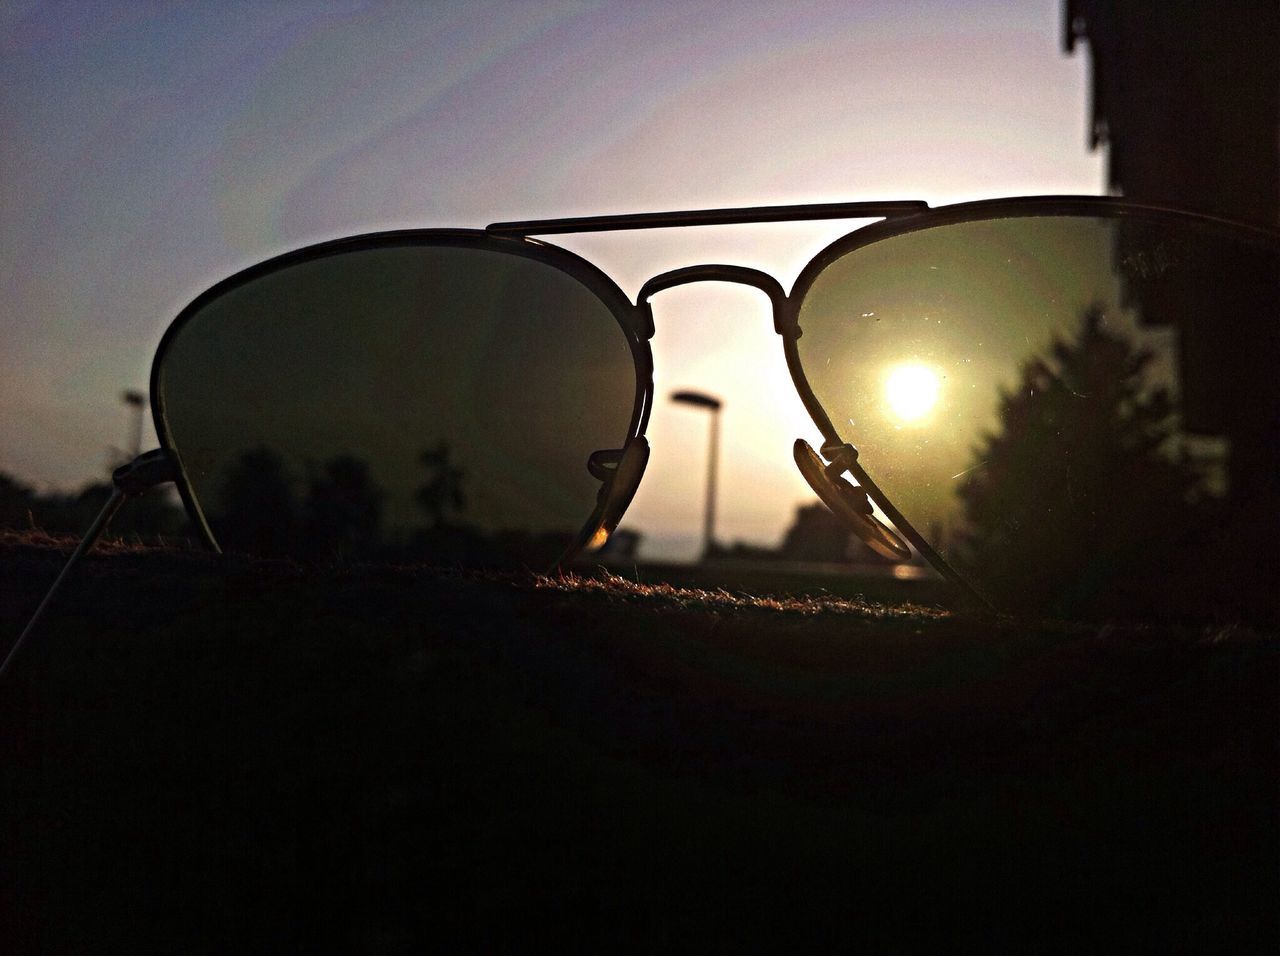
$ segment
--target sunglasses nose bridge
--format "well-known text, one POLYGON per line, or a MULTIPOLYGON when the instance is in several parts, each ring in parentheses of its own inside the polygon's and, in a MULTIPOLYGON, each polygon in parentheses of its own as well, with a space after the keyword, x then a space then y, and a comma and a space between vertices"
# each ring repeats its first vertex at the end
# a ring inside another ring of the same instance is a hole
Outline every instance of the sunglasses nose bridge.
POLYGON ((675 269, 658 275, 646 281, 638 293, 637 302, 646 337, 652 338, 655 332, 650 298, 658 292, 679 286, 702 282, 724 282, 748 286, 764 292, 770 300, 775 331, 785 336, 795 325, 791 304, 780 283, 772 275, 748 267, 720 264, 702 264, 675 269))

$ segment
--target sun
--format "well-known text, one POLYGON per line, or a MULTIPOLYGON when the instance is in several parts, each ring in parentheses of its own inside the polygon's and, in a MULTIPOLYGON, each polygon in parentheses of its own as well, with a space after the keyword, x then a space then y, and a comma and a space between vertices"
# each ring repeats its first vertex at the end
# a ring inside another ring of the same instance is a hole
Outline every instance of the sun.
POLYGON ((919 363, 903 363, 892 368, 885 379, 884 394, 889 407, 895 417, 903 423, 920 423, 936 405, 939 395, 941 383, 938 374, 933 370, 919 363))

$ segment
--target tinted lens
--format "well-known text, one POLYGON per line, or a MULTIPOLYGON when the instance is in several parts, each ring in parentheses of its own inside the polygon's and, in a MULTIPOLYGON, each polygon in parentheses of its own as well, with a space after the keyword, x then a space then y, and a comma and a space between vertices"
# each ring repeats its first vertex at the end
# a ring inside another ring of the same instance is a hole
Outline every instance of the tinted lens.
POLYGON ((1050 216, 959 222, 886 238, 836 257, 811 283, 799 311, 802 368, 840 438, 859 448, 861 464, 918 530, 978 586, 1002 606, 1080 616, 1274 617, 1277 594, 1269 557, 1280 525, 1280 285, 1280 258, 1270 241, 1189 218, 1050 216))
POLYGON ((465 563, 513 562, 539 566, 555 559, 591 516, 600 484, 586 469, 592 451, 624 446, 637 390, 629 339, 602 293, 540 258, 498 250, 483 240, 422 243, 406 240, 295 261, 244 281, 233 279, 180 316, 158 357, 156 380, 163 431, 183 464, 191 499, 224 549, 329 560, 336 554, 465 563))

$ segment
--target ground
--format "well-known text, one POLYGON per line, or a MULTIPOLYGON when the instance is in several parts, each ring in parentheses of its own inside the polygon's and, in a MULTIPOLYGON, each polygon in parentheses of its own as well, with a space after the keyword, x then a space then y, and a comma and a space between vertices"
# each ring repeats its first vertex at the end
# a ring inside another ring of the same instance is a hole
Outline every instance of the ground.
MULTIPOLYGON (((1057 951, 1095 944, 1141 950, 1271 949, 1280 941, 1280 637, 1240 628, 1178 630, 1023 621, 919 606, 642 584, 611 576, 472 575, 417 568, 301 568, 163 548, 106 547, 86 561, 0 688, 0 910, 9 952, 301 950, 408 951, 429 942, 504 949, 568 941, 575 949, 827 947, 868 942, 899 950, 943 942, 1057 951)), ((0 633, 7 646, 69 549, 65 540, 0 535, 0 633)))

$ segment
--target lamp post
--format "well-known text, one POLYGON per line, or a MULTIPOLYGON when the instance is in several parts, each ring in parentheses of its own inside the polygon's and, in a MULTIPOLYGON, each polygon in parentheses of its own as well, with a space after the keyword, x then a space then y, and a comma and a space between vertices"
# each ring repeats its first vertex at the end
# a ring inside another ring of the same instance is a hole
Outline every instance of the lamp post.
POLYGON ((125 390, 121 397, 125 405, 133 410, 133 421, 131 425, 131 442, 128 452, 129 457, 126 461, 137 458, 141 450, 143 419, 146 397, 142 392, 134 390, 125 390))
POLYGON ((705 507, 702 556, 704 560, 711 554, 714 538, 714 533, 719 435, 719 415, 722 404, 721 400, 701 392, 687 390, 674 392, 670 397, 673 402, 710 410, 710 430, 707 487, 705 502, 705 507))

